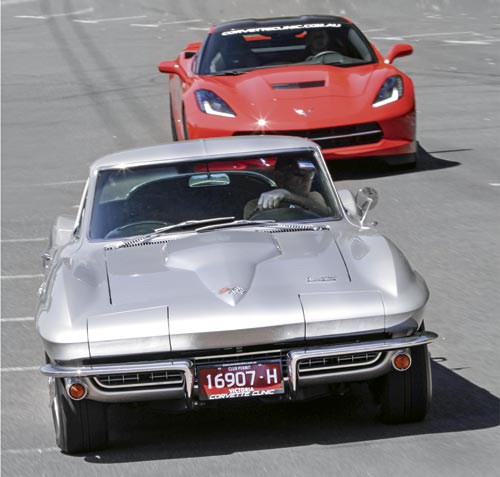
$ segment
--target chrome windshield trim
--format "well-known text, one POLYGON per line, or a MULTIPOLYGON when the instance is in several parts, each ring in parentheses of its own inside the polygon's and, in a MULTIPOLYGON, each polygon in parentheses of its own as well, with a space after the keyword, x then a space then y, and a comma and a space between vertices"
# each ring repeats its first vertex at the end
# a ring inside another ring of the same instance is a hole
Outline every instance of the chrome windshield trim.
POLYGON ((298 378, 298 362, 303 359, 319 357, 336 356, 345 354, 371 352, 381 352, 402 349, 429 344, 439 336, 435 333, 430 331, 424 331, 411 336, 370 342, 349 343, 330 346, 325 346, 297 349, 288 352, 287 359, 288 374, 292 390, 295 392, 297 388, 298 378))

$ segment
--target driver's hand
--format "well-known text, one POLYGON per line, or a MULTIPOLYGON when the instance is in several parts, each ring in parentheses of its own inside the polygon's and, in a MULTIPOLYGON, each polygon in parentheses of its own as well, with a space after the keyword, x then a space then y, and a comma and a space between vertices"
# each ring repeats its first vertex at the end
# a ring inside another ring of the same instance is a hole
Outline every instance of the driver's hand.
POLYGON ((261 210, 273 209, 279 207, 281 201, 291 197, 291 193, 285 189, 275 189, 261 194, 258 201, 257 208, 261 210))

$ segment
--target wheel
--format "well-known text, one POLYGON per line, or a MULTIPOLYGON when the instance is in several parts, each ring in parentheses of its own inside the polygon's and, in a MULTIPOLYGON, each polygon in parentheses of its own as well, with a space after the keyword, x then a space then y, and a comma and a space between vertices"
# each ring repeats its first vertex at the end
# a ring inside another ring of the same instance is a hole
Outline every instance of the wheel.
POLYGON ((400 372, 394 369, 389 373, 376 381, 372 387, 380 403, 380 417, 383 422, 391 424, 420 421, 424 419, 430 407, 432 394, 432 387, 430 361, 427 345, 422 345, 411 349, 412 364, 408 370, 400 372))
POLYGON ((247 220, 274 220, 278 222, 285 222, 290 221, 301 220, 316 219, 321 217, 313 212, 306 209, 296 208, 277 208, 275 209, 257 210, 248 217, 247 220))
POLYGON ((108 439, 106 405, 95 401, 84 399, 80 401, 71 400, 66 393, 63 380, 59 378, 54 378, 50 386, 54 386, 53 393, 52 405, 51 405, 57 444, 63 452, 68 454, 87 452, 98 450, 106 447, 108 439))
POLYGON ((280 221, 303 220, 320 218, 321 216, 298 202, 291 199, 283 199, 277 208, 263 210, 257 209, 251 214, 248 216, 247 220, 273 220, 280 221), (290 207, 295 206, 297 207, 290 207))
POLYGON ((172 140, 174 141, 178 141, 178 136, 175 124, 175 122, 173 114, 172 104, 172 100, 170 97, 170 118, 171 128, 172 140))
POLYGON ((328 56, 332 56, 334 59, 334 61, 330 61, 326 63, 333 63, 337 62, 341 60, 343 55, 336 51, 330 50, 325 50, 309 57, 306 61, 310 61, 311 62, 321 60, 321 63, 325 64, 325 58, 328 58, 328 56))

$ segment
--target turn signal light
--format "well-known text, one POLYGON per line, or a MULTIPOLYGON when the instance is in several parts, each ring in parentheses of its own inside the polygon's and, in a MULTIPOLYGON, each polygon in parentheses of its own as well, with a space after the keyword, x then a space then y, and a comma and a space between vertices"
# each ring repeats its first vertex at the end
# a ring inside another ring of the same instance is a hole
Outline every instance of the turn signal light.
POLYGON ((71 398, 75 400, 79 400, 83 399, 86 395, 87 394, 87 390, 85 386, 81 383, 77 382, 72 384, 68 387, 68 392, 71 398))
POLYGON ((395 355, 392 361, 393 365, 394 368, 399 371, 406 371, 411 365, 411 358, 409 354, 405 352, 402 352, 395 355))

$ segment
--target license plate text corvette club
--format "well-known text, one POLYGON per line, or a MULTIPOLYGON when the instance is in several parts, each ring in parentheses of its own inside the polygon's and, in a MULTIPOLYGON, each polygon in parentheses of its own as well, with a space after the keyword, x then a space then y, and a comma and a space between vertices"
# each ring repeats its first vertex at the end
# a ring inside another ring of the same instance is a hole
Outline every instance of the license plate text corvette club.
POLYGON ((232 398, 238 398, 270 395, 284 393, 281 365, 280 361, 271 361, 263 363, 247 363, 229 364, 213 367, 208 366, 198 367, 199 396, 201 400, 212 400, 232 398))

